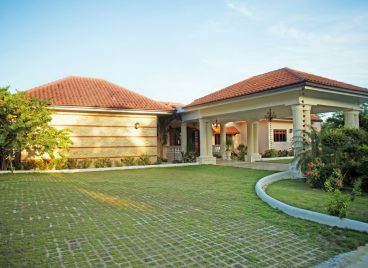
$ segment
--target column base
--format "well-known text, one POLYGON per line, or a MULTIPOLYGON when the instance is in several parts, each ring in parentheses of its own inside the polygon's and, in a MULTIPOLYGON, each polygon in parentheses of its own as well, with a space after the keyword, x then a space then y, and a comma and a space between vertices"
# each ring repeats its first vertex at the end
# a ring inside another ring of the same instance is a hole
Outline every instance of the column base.
POLYGON ((289 167, 289 171, 292 177, 292 178, 297 179, 303 178, 305 177, 303 173, 301 171, 297 166, 297 161, 294 159, 290 165, 289 167))
POLYGON ((261 160, 261 155, 257 153, 254 153, 250 155, 247 155, 247 162, 253 162, 261 160))
POLYGON ((215 166, 216 162, 216 157, 210 156, 199 156, 198 158, 197 156, 197 161, 199 164, 203 164, 205 165, 210 164, 214 164, 215 166))

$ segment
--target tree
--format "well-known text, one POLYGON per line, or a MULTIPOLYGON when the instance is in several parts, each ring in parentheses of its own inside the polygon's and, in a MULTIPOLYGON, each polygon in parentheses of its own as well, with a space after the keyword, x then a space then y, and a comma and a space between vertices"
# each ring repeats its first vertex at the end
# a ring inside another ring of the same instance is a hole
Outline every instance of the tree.
MULTIPOLYGON (((0 169, 5 170, 12 167, 16 155, 25 149, 30 157, 47 155, 51 158, 56 157, 55 153, 58 148, 67 149, 72 142, 69 137, 69 130, 57 130, 49 124, 52 118, 52 113, 48 106, 48 102, 26 96, 23 92, 18 92, 13 94, 9 91, 9 87, 0 87, 0 169)), ((63 156, 62 150, 58 154, 63 156)))

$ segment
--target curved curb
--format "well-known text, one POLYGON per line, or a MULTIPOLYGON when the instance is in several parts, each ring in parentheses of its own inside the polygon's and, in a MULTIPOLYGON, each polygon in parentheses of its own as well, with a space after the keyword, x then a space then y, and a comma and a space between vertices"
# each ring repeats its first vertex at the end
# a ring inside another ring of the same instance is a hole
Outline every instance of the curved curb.
MULTIPOLYGON (((190 163, 168 164, 152 165, 136 166, 128 166, 118 167, 96 168, 74 169, 49 170, 17 170, 13 171, 14 174, 31 173, 73 173, 86 172, 107 171, 128 170, 142 169, 155 168, 163 168, 176 167, 191 166, 195 166, 200 164, 195 162, 196 163, 190 163)), ((0 171, 0 175, 3 174, 10 174, 13 172, 6 170, 8 171, 0 171)))
POLYGON ((363 222, 349 219, 345 218, 341 219, 338 217, 316 212, 295 207, 289 205, 277 200, 266 194, 265 190, 269 184, 280 180, 287 179, 291 178, 291 174, 288 170, 287 172, 281 172, 269 175, 261 179, 256 183, 255 190, 259 198, 261 199, 272 207, 278 209, 291 216, 315 222, 326 225, 333 226, 341 228, 345 228, 357 231, 368 232, 368 223, 363 222))

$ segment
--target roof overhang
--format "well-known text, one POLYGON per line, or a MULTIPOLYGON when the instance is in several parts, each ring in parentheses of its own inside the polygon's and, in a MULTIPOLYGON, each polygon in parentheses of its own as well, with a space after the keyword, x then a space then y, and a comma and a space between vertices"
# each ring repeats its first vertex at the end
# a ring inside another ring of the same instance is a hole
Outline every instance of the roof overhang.
POLYGON ((70 106, 63 106, 51 105, 50 104, 49 109, 54 110, 76 112, 87 112, 108 113, 115 113, 128 114, 126 113, 133 114, 146 114, 163 115, 167 115, 172 114, 176 111, 170 111, 150 110, 145 110, 125 109, 104 108, 102 107, 90 107, 70 106))

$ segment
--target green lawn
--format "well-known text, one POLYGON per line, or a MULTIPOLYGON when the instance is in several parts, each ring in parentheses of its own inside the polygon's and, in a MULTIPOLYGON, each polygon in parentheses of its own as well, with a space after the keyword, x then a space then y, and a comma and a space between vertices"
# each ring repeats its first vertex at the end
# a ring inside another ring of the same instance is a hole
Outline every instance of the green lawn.
MULTIPOLYGON (((327 213, 327 205, 329 201, 331 194, 326 192, 321 189, 317 189, 311 188, 308 184, 301 180, 293 180, 284 180, 271 184, 267 189, 267 193, 271 196, 281 201, 294 206, 328 214, 327 213)), ((368 194, 363 194, 362 196, 358 196, 351 205, 348 210, 347 217, 353 219, 368 222, 368 194)))
POLYGON ((84 267, 171 266, 211 266, 258 267, 277 266, 282 267, 311 266, 342 252, 349 251, 368 242, 368 234, 337 229, 290 217, 270 207, 256 196, 254 189, 256 181, 272 172, 219 166, 192 166, 187 167, 65 174, 16 174, 0 175, 0 267, 84 267))
POLYGON ((259 162, 273 163, 276 163, 289 164, 292 162, 292 159, 278 159, 276 160, 263 160, 259 162))

